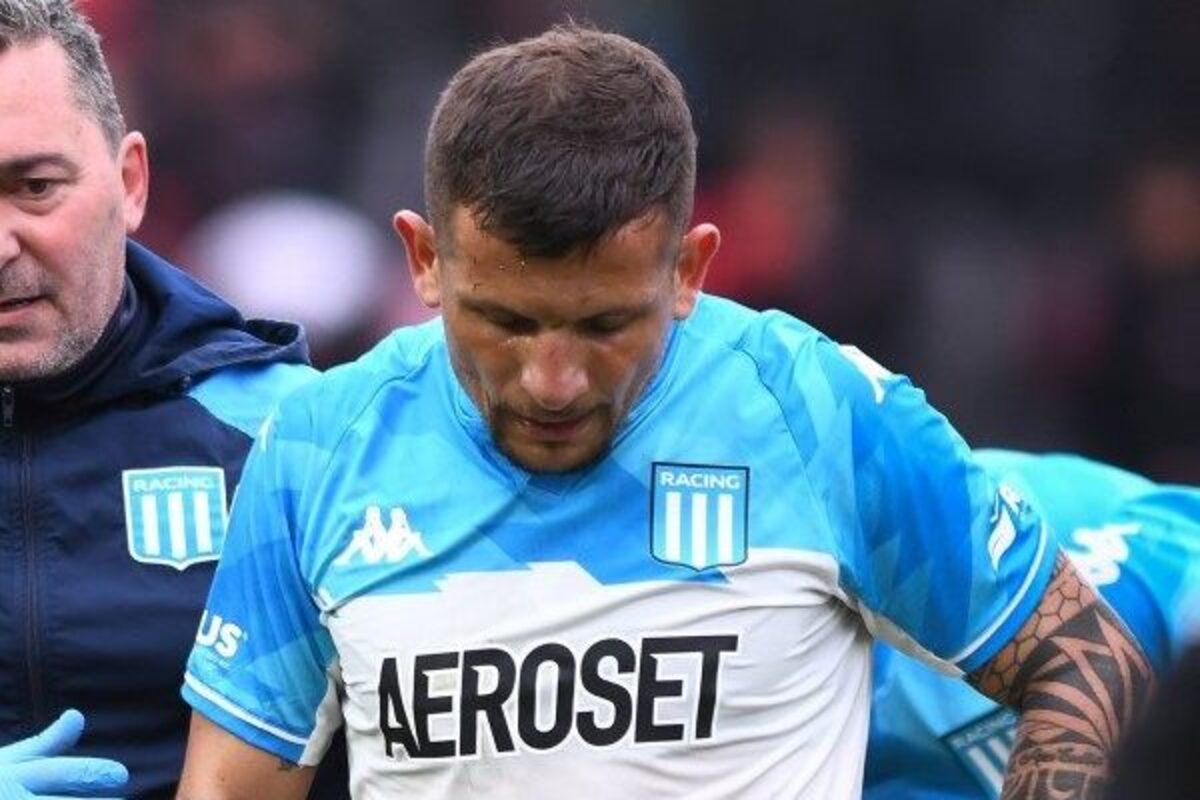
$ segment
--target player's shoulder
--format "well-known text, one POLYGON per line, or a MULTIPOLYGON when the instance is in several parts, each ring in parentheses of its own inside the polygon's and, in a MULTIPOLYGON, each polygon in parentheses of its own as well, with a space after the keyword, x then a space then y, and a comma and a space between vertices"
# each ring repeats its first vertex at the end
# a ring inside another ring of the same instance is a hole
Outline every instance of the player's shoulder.
POLYGON ((187 394, 216 418, 252 437, 262 422, 281 400, 317 377, 319 372, 308 364, 275 362, 254 362, 228 366, 209 373, 192 385, 187 394))
POLYGON ((418 325, 398 328, 356 360, 334 367, 290 394, 279 406, 276 423, 280 433, 290 433, 292 438, 305 438, 317 444, 331 443, 362 418, 380 416, 381 406, 396 401, 397 396, 420 397, 419 385, 430 376, 427 367, 436 362, 445 345, 441 318, 418 325))
POLYGON ((689 337, 713 347, 721 347, 742 351, 752 355, 766 355, 777 347, 798 351, 824 337, 821 333, 806 323, 786 313, 776 310, 759 311, 745 306, 727 298, 702 293, 691 317, 687 321, 684 330, 689 337))
POLYGON ((1159 484, 1125 501, 1120 510, 1123 515, 1155 523, 1173 531, 1179 531, 1200 548, 1200 487, 1175 484, 1159 484))
POLYGON ((844 400, 875 405, 895 375, 854 346, 838 343, 816 328, 785 312, 777 310, 755 311, 724 298, 704 295, 684 330, 686 335, 711 351, 732 351, 752 364, 759 383, 785 407, 835 405, 844 400))

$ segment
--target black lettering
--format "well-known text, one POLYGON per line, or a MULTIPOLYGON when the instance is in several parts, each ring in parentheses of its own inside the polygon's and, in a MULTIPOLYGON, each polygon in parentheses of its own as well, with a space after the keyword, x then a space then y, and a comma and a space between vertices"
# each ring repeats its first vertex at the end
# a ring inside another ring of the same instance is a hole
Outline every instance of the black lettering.
POLYGON ((547 643, 534 648, 526 657, 520 668, 518 708, 518 730, 520 738, 533 749, 546 750, 554 747, 565 740, 571 729, 573 718, 575 662, 573 654, 566 646, 556 643, 547 643), (544 662, 556 664, 557 672, 553 723, 548 730, 542 731, 537 726, 537 681, 539 669, 544 662))
POLYGON ((478 752, 477 715, 484 714, 497 750, 502 753, 513 752, 515 748, 502 707, 513 691, 516 678, 516 667, 511 656, 502 650, 494 648, 464 651, 462 666, 462 697, 460 705, 459 755, 474 755, 478 752), (493 668, 497 674, 497 683, 493 691, 486 694, 480 694, 480 674, 483 668, 493 668))
POLYGON ((421 751, 420 758, 440 758, 455 756, 455 744, 453 740, 431 740, 429 734, 429 717, 438 714, 453 711, 453 699, 449 696, 430 696, 428 672, 456 668, 459 662, 459 654, 455 652, 416 655, 414 664, 413 715, 421 751))
POLYGON ((378 688, 379 702, 379 727, 385 743, 385 752, 388 757, 394 757, 394 746, 399 743, 411 758, 419 758, 422 754, 413 736, 406 711, 398 674, 397 662, 395 658, 385 658, 381 666, 378 688), (396 723, 391 723, 394 718, 396 723))
POLYGON ((681 724, 657 724, 654 719, 656 701, 661 698, 682 696, 683 680, 660 680, 657 675, 657 654, 679 652, 671 638, 650 637, 643 639, 639 669, 635 738, 635 742, 651 742, 682 741, 685 727, 681 724))
POLYGON ((635 736, 635 741, 681 741, 685 732, 682 725, 656 723, 654 719, 655 703, 660 698, 682 696, 682 680, 660 680, 657 676, 657 655, 698 652, 702 658, 696 717, 695 739, 711 738, 716 707, 720 659, 722 652, 736 652, 738 641, 737 635, 710 636, 649 637, 643 640, 638 686, 637 718, 635 736))
POLYGON ((712 736, 718 689, 718 679, 721 654, 725 652, 737 652, 738 638, 735 634, 723 636, 709 636, 687 637, 680 641, 692 641, 694 648, 702 653, 701 683, 697 708, 695 735, 695 739, 706 739, 712 736))
POLYGON ((597 714, 592 711, 580 712, 577 717, 577 727, 581 738, 591 746, 608 746, 616 743, 628 732, 632 721, 632 698, 622 685, 604 678, 600 672, 601 661, 611 657, 616 663, 616 673, 633 673, 636 668, 636 653, 629 644, 617 639, 606 639, 595 643, 584 654, 580 663, 580 673, 581 683, 585 691, 611 704, 613 708, 613 718, 610 727, 602 728, 596 722, 597 714))

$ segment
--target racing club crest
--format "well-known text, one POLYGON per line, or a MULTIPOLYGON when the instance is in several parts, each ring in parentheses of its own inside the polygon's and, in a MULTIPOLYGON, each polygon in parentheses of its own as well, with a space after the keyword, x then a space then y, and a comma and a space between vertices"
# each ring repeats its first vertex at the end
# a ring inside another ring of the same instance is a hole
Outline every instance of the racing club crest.
POLYGON ((748 467, 653 463, 651 478, 651 553, 660 561, 687 566, 697 570, 744 562, 747 556, 748 526, 749 472, 748 467))
POLYGON ((223 545, 227 518, 224 470, 218 467, 177 466, 160 468, 124 470, 122 474, 123 495, 128 547, 131 557, 140 562, 167 565, 181 571, 192 564, 218 559, 223 545))
POLYGON ((1018 717, 1011 709, 1001 708, 956 730, 943 738, 947 745, 952 749, 962 765, 972 776, 989 798, 1000 798, 1005 770, 1016 740, 1018 717))

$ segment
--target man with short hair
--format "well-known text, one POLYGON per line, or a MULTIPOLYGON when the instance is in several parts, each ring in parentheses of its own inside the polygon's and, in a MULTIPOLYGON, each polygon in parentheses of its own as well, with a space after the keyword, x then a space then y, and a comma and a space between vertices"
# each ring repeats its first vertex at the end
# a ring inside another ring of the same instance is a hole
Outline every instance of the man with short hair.
MULTIPOLYGON (((127 132, 96 34, 86 19, 66 0, 0 0, 0 612, 0 797, 124 795, 154 799, 172 796, 182 764, 187 712, 176 691, 225 533, 227 500, 236 484, 254 432, 279 397, 312 377, 305 342, 296 325, 243 319, 235 309, 129 238, 142 221, 148 190, 147 144, 139 132, 127 132), (125 770, 109 760, 76 757, 105 756, 128 765, 130 784, 121 790, 125 770), (59 717, 43 736, 30 738, 59 717)), ((209 636, 215 621, 208 619, 200 635, 209 636)))
POLYGON ((330 732, 344 723, 352 758, 351 792, 358 798, 445 797, 858 797, 869 721, 871 632, 969 679, 995 698, 1022 707, 1024 726, 1009 784, 1012 797, 1096 797, 1111 743, 1086 734, 1094 699, 1117 710, 1108 728, 1118 734, 1150 689, 1151 671, 1142 652, 1054 545, 1018 493, 993 483, 947 423, 907 381, 784 314, 754 312, 699 291, 721 237, 713 224, 691 224, 696 139, 680 83, 652 51, 618 35, 568 25, 476 56, 452 78, 434 113, 425 154, 429 222, 406 210, 395 216, 419 296, 443 318, 394 333, 365 357, 298 390, 274 414, 248 464, 207 612, 237 627, 224 646, 202 642, 192 651, 183 693, 195 709, 180 798, 300 797, 330 732), (1065 656, 1066 640, 1085 643, 1102 677, 1098 683, 1065 656))
MULTIPOLYGON (((1188 634, 1188 621, 1200 613, 1200 488, 1159 484, 1107 464, 1065 453, 1037 454, 1003 450, 979 450, 975 458, 997 480, 1016 487, 1053 530, 1072 561, 1127 625, 1158 674, 1165 674, 1180 655, 1188 634)), ((987 800, 1000 797, 1003 774, 1017 735, 1017 714, 977 693, 961 681, 939 674, 882 642, 876 642, 873 677, 874 691, 864 787, 866 800, 987 800)))

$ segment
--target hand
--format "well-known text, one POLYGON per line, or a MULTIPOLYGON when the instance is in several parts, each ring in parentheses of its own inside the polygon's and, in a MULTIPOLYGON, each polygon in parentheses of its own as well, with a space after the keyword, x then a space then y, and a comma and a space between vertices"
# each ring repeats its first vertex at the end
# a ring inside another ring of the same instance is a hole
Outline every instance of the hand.
POLYGON ((60 755, 76 744, 84 728, 84 717, 78 710, 70 709, 39 734, 0 748, 0 800, 66 800, 63 796, 98 798, 104 793, 120 789, 128 781, 128 771, 121 763, 107 759, 60 755))

